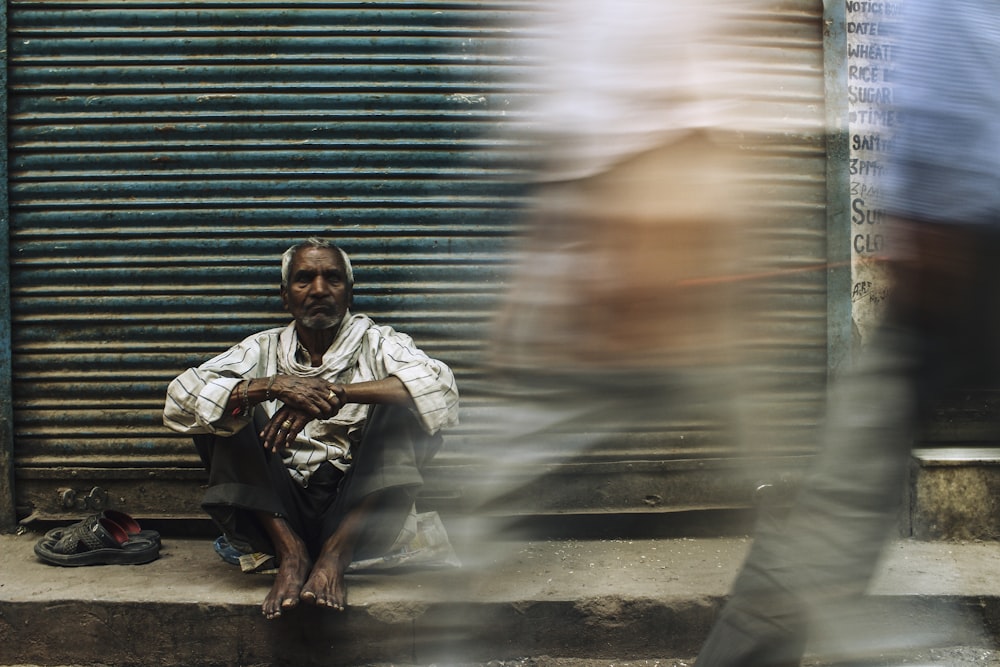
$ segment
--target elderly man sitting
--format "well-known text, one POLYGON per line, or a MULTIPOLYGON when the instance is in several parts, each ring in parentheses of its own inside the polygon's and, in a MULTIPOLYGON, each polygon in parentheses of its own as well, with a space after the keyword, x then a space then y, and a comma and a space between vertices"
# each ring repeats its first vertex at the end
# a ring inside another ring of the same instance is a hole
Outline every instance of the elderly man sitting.
POLYGON ((210 475, 202 505, 237 550, 275 554, 279 573, 261 608, 269 620, 302 602, 343 610, 346 603, 345 571, 352 560, 382 555, 398 536, 422 480, 421 469, 440 447, 440 430, 457 423, 458 393, 451 369, 418 349, 410 337, 352 312, 353 274, 347 253, 327 241, 313 238, 289 248, 282 257, 280 296, 293 321, 289 325, 256 333, 221 354, 179 375, 168 387, 163 423, 177 432, 191 434, 210 475))

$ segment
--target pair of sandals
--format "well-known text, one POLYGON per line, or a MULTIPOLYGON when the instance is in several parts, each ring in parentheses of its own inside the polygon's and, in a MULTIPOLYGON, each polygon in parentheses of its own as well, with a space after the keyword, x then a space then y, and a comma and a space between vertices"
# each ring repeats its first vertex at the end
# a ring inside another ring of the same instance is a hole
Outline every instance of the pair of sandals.
POLYGON ((39 560, 48 564, 69 567, 93 565, 121 564, 132 565, 148 563, 159 557, 161 542, 159 532, 152 530, 144 530, 130 515, 114 510, 106 510, 66 527, 53 528, 35 545, 34 550, 39 560))

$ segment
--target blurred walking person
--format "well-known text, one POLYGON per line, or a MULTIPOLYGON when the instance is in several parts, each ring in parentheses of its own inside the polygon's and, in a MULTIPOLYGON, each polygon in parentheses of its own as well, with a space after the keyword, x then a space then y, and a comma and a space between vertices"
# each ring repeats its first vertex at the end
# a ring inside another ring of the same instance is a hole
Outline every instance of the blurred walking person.
POLYGON ((537 3, 526 35, 524 90, 529 101, 511 124, 515 141, 535 147, 531 197, 517 261, 492 331, 494 341, 489 391, 502 395, 501 409, 486 430, 495 434, 497 486, 479 487, 485 497, 504 493, 504 474, 519 466, 510 483, 524 481, 519 469, 532 460, 567 458, 600 444, 611 426, 642 431, 642 421, 690 414, 689 423, 722 424, 738 439, 734 422, 745 336, 747 274, 756 258, 747 234, 762 196, 748 184, 761 171, 752 148, 770 131, 775 138, 820 131, 814 110, 790 105, 777 62, 785 53, 762 44, 752 17, 769 16, 762 0, 724 0, 708 4, 693 0, 549 0, 537 3), (787 97, 779 101, 766 96, 781 87, 787 97))
POLYGON ((852 637, 836 635, 839 615, 861 599, 875 571, 879 555, 894 523, 916 430, 932 403, 950 389, 996 386, 1000 341, 999 310, 995 300, 1000 291, 1000 56, 1000 4, 983 0, 958 0, 945 4, 923 0, 906 0, 898 25, 898 62, 894 106, 903 120, 893 139, 882 204, 891 218, 886 260, 893 286, 883 321, 852 369, 834 385, 815 467, 784 524, 762 526, 725 605, 698 658, 697 667, 767 667, 799 664, 809 638, 840 644, 841 659, 852 658, 852 637))

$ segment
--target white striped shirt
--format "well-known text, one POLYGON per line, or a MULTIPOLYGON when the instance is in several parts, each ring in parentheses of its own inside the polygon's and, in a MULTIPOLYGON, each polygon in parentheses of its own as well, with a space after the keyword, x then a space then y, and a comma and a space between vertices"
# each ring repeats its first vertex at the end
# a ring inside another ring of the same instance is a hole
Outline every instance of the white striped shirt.
MULTIPOLYGON (((175 431, 186 434, 213 433, 224 436, 232 435, 247 425, 249 418, 229 414, 225 409, 232 392, 242 380, 288 373, 318 377, 333 383, 347 384, 396 377, 403 383, 413 400, 416 415, 425 431, 431 434, 458 423, 458 391, 452 371, 447 365, 428 356, 416 346, 411 338, 387 326, 376 325, 368 316, 349 314, 319 367, 312 367, 296 359, 298 344, 294 323, 252 335, 223 353, 179 375, 168 387, 163 419, 165 425, 175 431)), ((304 483, 322 462, 329 461, 341 469, 349 467, 347 456, 351 443, 359 439, 370 406, 348 403, 330 420, 314 420, 308 423, 284 457, 292 475, 304 483)), ((277 400, 260 404, 272 416, 282 404, 277 400)))

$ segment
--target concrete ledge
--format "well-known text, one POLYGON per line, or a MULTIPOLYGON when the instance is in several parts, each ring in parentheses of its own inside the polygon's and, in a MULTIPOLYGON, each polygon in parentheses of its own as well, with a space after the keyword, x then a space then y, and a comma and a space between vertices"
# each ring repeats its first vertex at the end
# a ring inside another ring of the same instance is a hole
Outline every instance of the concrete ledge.
MULTIPOLYGON (((263 620, 258 607, 271 583, 270 576, 244 574, 216 558, 209 540, 165 539, 161 559, 147 565, 56 568, 37 562, 31 549, 39 535, 30 533, 0 537, 3 560, 0 582, 0 664, 81 664, 165 666, 262 665, 456 664, 534 656, 623 659, 695 655, 750 544, 747 538, 517 542, 494 542, 475 552, 461 547, 462 569, 418 570, 348 575, 349 607, 344 614, 302 606, 276 621, 263 620)), ((972 644, 1000 628, 1000 584, 993 565, 1000 559, 1000 544, 902 541, 891 545, 875 587, 874 603, 886 608, 877 615, 932 634, 958 611, 973 618, 961 642, 972 644)))
POLYGON ((926 540, 1000 540, 1000 450, 988 448, 943 447, 914 449, 911 473, 910 502, 911 533, 914 538, 926 540))

